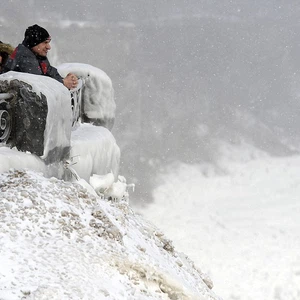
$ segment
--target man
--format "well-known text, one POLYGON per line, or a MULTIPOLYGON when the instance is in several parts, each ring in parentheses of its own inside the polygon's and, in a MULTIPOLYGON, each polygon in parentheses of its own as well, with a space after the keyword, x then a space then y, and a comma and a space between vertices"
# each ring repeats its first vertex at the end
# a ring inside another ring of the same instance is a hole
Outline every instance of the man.
POLYGON ((51 37, 47 31, 47 30, 36 24, 35 25, 28 27, 25 32, 25 36, 22 44, 19 44, 12 54, 11 54, 2 71, 3 73, 9 71, 15 71, 48 76, 55 79, 65 85, 69 89, 77 88, 76 87, 78 83, 78 79, 75 75, 70 73, 64 78, 61 77, 56 68, 51 66, 47 58, 47 53, 51 48, 50 44, 51 40, 51 37))
POLYGON ((1 74, 2 66, 4 66, 9 56, 13 53, 14 49, 10 44, 6 44, 1 41, 0 42, 0 72, 1 74))

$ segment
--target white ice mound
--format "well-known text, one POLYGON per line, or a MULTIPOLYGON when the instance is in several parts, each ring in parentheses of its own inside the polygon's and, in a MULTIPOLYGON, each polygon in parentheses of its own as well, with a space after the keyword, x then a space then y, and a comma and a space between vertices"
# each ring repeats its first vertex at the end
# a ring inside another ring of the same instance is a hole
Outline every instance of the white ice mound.
POLYGON ((134 213, 126 202, 108 202, 90 194, 79 184, 61 181, 55 178, 47 179, 33 172, 13 171, 0 175, 0 218, 1 222, 0 235, 0 299, 50 299, 55 300, 68 299, 77 300, 82 299, 97 300, 158 299, 209 300, 218 299, 207 285, 211 285, 209 279, 202 274, 185 255, 176 252, 171 243, 159 230, 134 213))
POLYGON ((73 164, 72 167, 78 174, 82 178, 89 182, 89 179, 93 174, 104 175, 112 171, 116 179, 119 170, 120 156, 120 150, 112 133, 104 127, 100 126, 95 126, 91 124, 80 124, 77 129, 72 132, 71 143, 71 151, 70 156, 73 164))
MULTIPOLYGON (((101 177, 111 172, 114 178, 117 178, 119 169, 120 157, 120 150, 112 133, 107 129, 101 126, 95 126, 91 124, 79 124, 76 130, 72 132, 70 142, 71 148, 68 168, 75 171, 79 178, 81 178, 88 182, 92 175, 101 177)), ((64 170, 61 163, 46 165, 43 160, 37 156, 30 153, 21 152, 14 148, 12 149, 5 146, 0 147, 0 173, 4 173, 12 169, 28 169, 41 172, 47 177, 56 176, 54 177, 62 178, 67 170, 64 170)))
POLYGON ((97 193, 102 193, 110 188, 110 187, 114 182, 115 178, 114 174, 110 172, 104 175, 100 175, 94 174, 90 177, 90 184, 94 189, 97 193))
POLYGON ((134 184, 127 184, 126 181, 125 177, 119 175, 117 180, 115 183, 115 178, 114 174, 111 172, 109 173, 104 175, 100 175, 94 174, 90 177, 89 181, 91 188, 92 186, 97 195, 101 196, 102 198, 109 199, 115 201, 127 201, 128 203, 129 197, 128 191, 131 187, 134 191, 134 184))

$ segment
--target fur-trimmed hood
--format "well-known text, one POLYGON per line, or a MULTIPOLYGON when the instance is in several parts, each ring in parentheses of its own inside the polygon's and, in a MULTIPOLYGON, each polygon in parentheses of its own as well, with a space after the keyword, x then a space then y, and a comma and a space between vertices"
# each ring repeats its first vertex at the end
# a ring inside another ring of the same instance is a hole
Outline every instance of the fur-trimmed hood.
POLYGON ((14 47, 13 47, 9 44, 7 44, 0 42, 0 52, 4 52, 8 54, 9 55, 11 55, 13 53, 14 49, 14 47))

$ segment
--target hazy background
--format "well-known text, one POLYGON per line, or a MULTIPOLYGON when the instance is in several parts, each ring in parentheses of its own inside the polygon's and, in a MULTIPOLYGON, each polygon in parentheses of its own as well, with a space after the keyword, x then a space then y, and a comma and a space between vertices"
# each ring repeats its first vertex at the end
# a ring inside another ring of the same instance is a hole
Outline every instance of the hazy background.
POLYGON ((300 38, 299 29, 300 7, 298 1, 260 0, 223 1, 203 0, 156 0, 70 1, 16 0, 2 1, 0 16, 0 40, 16 45, 22 41, 25 29, 35 23, 45 27, 53 37, 50 61, 55 65, 65 62, 79 62, 91 64, 105 71, 111 78, 114 84, 117 107, 116 123, 113 132, 121 149, 122 161, 120 173, 129 181, 137 184, 136 193, 131 196, 131 200, 148 201, 152 199, 151 193, 157 173, 176 161, 181 161, 192 164, 210 163, 218 167, 218 159, 222 154, 221 145, 228 144, 237 146, 247 143, 274 155, 289 155, 299 151, 299 147, 300 49, 300 38))

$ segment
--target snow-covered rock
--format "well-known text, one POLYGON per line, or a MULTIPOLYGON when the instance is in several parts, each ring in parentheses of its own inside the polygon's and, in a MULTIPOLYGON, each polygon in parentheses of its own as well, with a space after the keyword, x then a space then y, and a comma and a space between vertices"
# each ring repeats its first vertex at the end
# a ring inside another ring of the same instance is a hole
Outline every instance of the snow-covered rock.
MULTIPOLYGON (((72 132, 70 143, 71 147, 69 163, 68 167, 76 172, 79 177, 89 182, 89 179, 93 174, 104 175, 111 171, 116 178, 119 170, 120 156, 120 150, 112 133, 107 129, 101 126, 95 126, 91 124, 79 124, 76 130, 72 132)), ((54 176, 58 178, 65 178, 66 173, 68 172, 62 162, 59 162, 51 164, 45 164, 43 160, 38 156, 27 152, 20 152, 15 148, 11 149, 3 145, 0 145, 0 173, 6 172, 13 168, 15 169, 24 168, 36 171, 41 172, 47 177, 54 176)), ((67 177, 70 179, 71 175, 67 177)))
POLYGON ((13 93, 15 98, 9 103, 13 103, 14 119, 12 138, 12 144, 22 151, 29 151, 41 157, 49 163, 60 160, 65 157, 68 153, 70 146, 72 119, 71 99, 69 90, 59 82, 49 77, 11 71, 7 73, 0 75, 0 93, 13 93))
MULTIPOLYGON (((49 77, 18 72, 10 72, 0 75, 0 94, 13 95, 5 104, 6 114, 12 116, 8 119, 12 121, 12 129, 9 140, 5 140, 10 147, 14 147, 23 152, 30 152, 42 158, 48 164, 68 159, 71 151, 71 159, 75 155, 85 157, 88 166, 80 176, 88 179, 91 174, 106 174, 111 168, 117 177, 120 152, 115 140, 109 131, 113 126, 116 106, 114 100, 114 94, 111 80, 103 71, 90 65, 73 63, 61 65, 59 70, 63 76, 70 72, 74 72, 81 79, 82 85, 78 92, 78 101, 72 98, 70 91, 61 83, 49 77), (85 151, 80 151, 85 140, 85 151), (90 126, 84 126, 83 122, 88 122, 90 126), (109 157, 110 153, 114 156, 109 157), (79 136, 81 140, 77 141, 79 136)), ((4 124, 1 124, 1 131, 4 124)), ((72 92, 73 97, 75 92, 72 92)))
POLYGON ((134 212, 125 201, 109 202, 91 194, 79 184, 62 181, 55 178, 46 179, 40 174, 30 171, 11 171, 0 175, 0 285, 0 299, 6 300, 21 299, 74 299, 112 299, 192 299, 219 299, 211 290, 211 282, 184 254, 176 252, 171 242, 156 228, 134 212))
POLYGON ((118 176, 121 152, 112 133, 107 128, 84 123, 79 126, 75 131, 72 131, 71 140, 71 150, 70 155, 73 165, 74 170, 78 173, 80 177, 84 179, 88 182, 90 177, 94 174, 103 175, 112 172, 115 178, 118 176))
POLYGON ((114 182, 115 178, 112 172, 109 173, 104 175, 100 175, 94 174, 90 177, 90 183, 96 192, 102 193, 110 187, 114 182))

